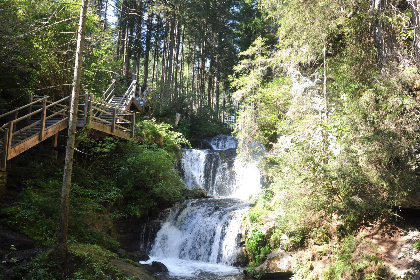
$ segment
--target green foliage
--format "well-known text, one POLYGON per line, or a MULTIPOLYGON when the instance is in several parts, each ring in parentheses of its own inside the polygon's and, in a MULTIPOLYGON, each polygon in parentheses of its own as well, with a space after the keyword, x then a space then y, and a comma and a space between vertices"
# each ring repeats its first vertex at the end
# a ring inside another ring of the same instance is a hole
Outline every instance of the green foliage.
POLYGON ((252 267, 247 267, 244 272, 245 272, 245 274, 249 277, 250 277, 254 279, 261 279, 263 275, 260 273, 256 272, 254 268, 252 267))
POLYGON ((256 141, 262 144, 268 149, 272 148, 282 130, 282 126, 290 101, 290 79, 286 77, 278 77, 273 78, 273 75, 281 71, 272 57, 263 39, 259 36, 248 50, 241 53, 242 59, 239 64, 235 67, 235 74, 232 78, 232 86, 235 90, 233 97, 236 102, 240 104, 241 110, 238 117, 236 133, 241 142, 239 147, 245 151, 251 142, 256 141))
POLYGON ((56 179, 48 182, 38 182, 41 184, 33 187, 28 187, 21 195, 17 205, 2 209, 1 213, 8 218, 1 222, 16 230, 25 234, 32 239, 43 245, 49 246, 53 244, 58 220, 59 195, 60 183, 56 179))
POLYGON ((72 271, 72 277, 68 279, 108 279, 112 275, 112 279, 122 279, 122 277, 118 270, 109 263, 110 258, 117 258, 116 254, 106 250, 99 246, 95 245, 75 244, 71 244, 69 247, 69 253, 70 261, 69 263, 73 266, 70 270, 72 271))
MULTIPOLYGON (((185 188, 175 168, 180 143, 187 141, 178 133, 170 131, 168 125, 149 122, 142 131, 144 138, 149 141, 150 145, 141 144, 135 141, 123 142, 109 138, 96 142, 82 133, 78 139, 83 141, 77 149, 84 153, 76 153, 76 163, 73 169, 73 173, 69 225, 69 241, 90 244, 96 244, 111 250, 117 250, 118 246, 115 229, 113 225, 115 219, 135 217, 145 218, 153 211, 169 206, 183 198, 182 192, 185 188), (157 133, 161 139, 160 146, 151 143, 156 135, 152 133, 157 133)), ((1 222, 14 229, 27 235, 42 245, 50 246, 54 243, 59 212, 62 172, 53 161, 47 164, 40 159, 30 166, 26 164, 24 169, 20 169, 18 164, 12 171, 13 180, 9 180, 9 184, 16 184, 15 189, 23 189, 16 203, 1 210, 4 218, 1 222), (34 168, 39 171, 33 173, 34 168)))
MULTIPOLYGON (((110 279, 128 279, 128 277, 123 276, 121 272, 114 267, 110 262, 111 259, 118 259, 117 255, 97 245, 92 245, 76 243, 71 243, 69 246, 69 251, 66 271, 67 275, 66 279, 110 279)), ((61 271, 59 266, 56 262, 53 250, 40 253, 32 262, 28 270, 28 272, 22 279, 48 280, 59 279, 61 278, 61 271)))
POLYGON ((136 124, 136 136, 140 138, 141 142, 147 145, 151 145, 156 144, 158 145, 167 151, 172 153, 175 155, 178 153, 182 144, 190 146, 189 142, 181 132, 174 131, 172 125, 165 123, 159 123, 154 119, 150 120, 145 120, 141 121, 136 124))
POLYGON ((270 246, 267 243, 266 237, 264 233, 257 227, 251 227, 253 228, 249 229, 247 233, 245 243, 246 241, 246 250, 248 255, 254 266, 261 264, 264 258, 271 250, 270 246))
POLYGON ((368 247, 373 245, 351 236, 348 237, 344 238, 341 244, 337 249, 337 252, 335 253, 336 259, 334 263, 325 273, 325 279, 383 279, 387 276, 386 273, 385 267, 376 255, 372 253, 366 252, 368 247), (364 247, 363 254, 360 250, 360 247, 364 247))
POLYGON ((214 119, 213 111, 207 107, 203 107, 197 112, 190 114, 187 119, 188 123, 180 124, 186 126, 187 131, 186 135, 188 139, 196 139, 214 136, 220 134, 230 134, 231 132, 230 128, 216 119, 214 119))
POLYGON ((418 250, 420 250, 420 240, 419 240, 417 241, 413 244, 413 247, 418 250))
MULTIPOLYGON (((73 74, 74 58, 74 52, 76 48, 76 33, 80 8, 80 1, 73 0, 67 1, 60 0, 52 2, 47 0, 31 1, 15 1, 5 0, 0 3, 0 15, 1 19, 0 30, 0 54, 1 60, 0 69, 2 73, 0 80, 0 110, 5 106, 17 105, 19 101, 27 101, 27 96, 31 93, 38 95, 48 95, 56 99, 68 95, 71 91, 71 82, 73 74)), ((95 13, 87 12, 86 37, 91 39, 85 41, 84 60, 84 74, 82 78, 82 86, 84 90, 98 94, 104 91, 111 81, 111 74, 115 75, 118 71, 118 62, 115 58, 115 51, 112 30, 103 30, 100 20, 95 13)))
POLYGON ((118 183, 123 192, 125 204, 127 205, 126 214, 129 216, 143 217, 148 215, 150 211, 156 210, 157 206, 168 206, 178 201, 182 198, 182 191, 185 187, 182 183, 178 174, 174 167, 176 158, 165 150, 154 146, 142 145, 134 142, 130 142, 120 146, 121 151, 113 166, 115 179, 118 183))
POLYGON ((31 83, 31 76, 36 70, 34 66, 31 62, 31 54, 33 47, 30 41, 25 39, 22 35, 26 33, 30 22, 22 16, 18 5, 16 1, 8 0, 0 2, 0 71, 2 74, 0 78, 0 112, 3 113, 27 100, 28 93, 27 89, 21 89, 22 85, 26 85, 31 83))
MULTIPOLYGON (((262 1, 263 14, 279 23, 278 33, 280 38, 277 46, 270 45, 266 40, 258 39, 243 53, 232 82, 236 91, 234 95, 241 108, 236 133, 241 140, 240 145, 242 153, 249 153, 252 141, 257 141, 265 146, 268 155, 259 163, 264 171, 272 196, 257 196, 255 209, 249 214, 250 228, 261 222, 258 213, 265 211, 276 213, 276 229, 266 237, 272 247, 290 250, 313 244, 322 245, 328 243, 333 235, 351 233, 361 222, 389 216, 393 206, 399 203, 410 193, 418 189, 419 183, 415 153, 418 142, 418 104, 416 97, 420 74, 409 56, 403 65, 391 60, 387 65, 378 65, 378 52, 371 33, 372 27, 379 20, 393 25, 398 33, 408 19, 409 9, 403 10, 394 18, 384 19, 395 14, 387 9, 382 19, 371 13, 368 0, 355 5, 352 1, 262 1), (326 81, 321 78, 325 70, 326 81)), ((409 35, 401 35, 399 40, 408 48, 409 35)))

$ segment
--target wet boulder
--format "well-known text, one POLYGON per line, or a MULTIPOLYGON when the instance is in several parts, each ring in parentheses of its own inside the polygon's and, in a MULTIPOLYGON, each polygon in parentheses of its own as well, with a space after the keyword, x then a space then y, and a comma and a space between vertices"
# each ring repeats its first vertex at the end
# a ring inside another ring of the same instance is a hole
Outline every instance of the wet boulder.
POLYGON ((265 262, 259 266, 252 269, 245 270, 244 272, 247 276, 256 278, 261 279, 289 279, 293 276, 292 269, 293 265, 293 260, 292 256, 282 250, 281 252, 273 252, 267 255, 265 262))
POLYGON ((151 271, 154 273, 168 273, 169 271, 167 267, 162 263, 161 262, 153 261, 150 267, 151 267, 151 271))

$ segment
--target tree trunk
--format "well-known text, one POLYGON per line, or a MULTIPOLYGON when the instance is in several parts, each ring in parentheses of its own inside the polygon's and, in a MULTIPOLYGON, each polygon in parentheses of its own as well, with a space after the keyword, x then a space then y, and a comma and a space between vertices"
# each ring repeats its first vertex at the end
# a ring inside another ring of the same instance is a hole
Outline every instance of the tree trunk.
POLYGON ((108 0, 106 0, 105 3, 104 13, 103 24, 103 31, 105 31, 107 27, 107 16, 108 4, 108 0))
POLYGON ((143 12, 143 8, 142 1, 135 1, 133 4, 133 9, 136 11, 135 20, 133 23, 135 22, 135 33, 134 48, 132 48, 132 52, 134 55, 132 80, 134 80, 138 81, 138 78, 140 66, 140 58, 142 51, 142 44, 141 40, 142 26, 143 12))
POLYGON ((68 224, 69 212, 69 207, 71 184, 71 179, 73 164, 74 149, 77 120, 78 99, 80 91, 80 86, 82 63, 84 43, 86 20, 86 16, 88 0, 81 0, 81 7, 79 24, 78 29, 78 34, 76 54, 74 69, 74 74, 71 97, 69 117, 69 122, 68 137, 66 149, 66 154, 63 178, 62 192, 61 197, 60 214, 57 237, 56 252, 61 262, 64 266, 66 265, 67 245, 68 224))
POLYGON ((177 26, 176 46, 175 58, 174 63, 175 63, 174 70, 174 81, 173 79, 174 86, 173 86, 175 97, 176 99, 178 96, 178 91, 179 93, 178 86, 178 72, 180 67, 179 66, 178 60, 179 60, 180 47, 181 33, 181 24, 178 22, 177 26))
MULTIPOLYGON (((185 41, 184 32, 185 28, 182 28, 182 38, 181 51, 180 69, 179 78, 179 87, 182 92, 184 89, 184 64, 185 60, 184 59, 185 51, 184 44, 185 46, 185 41)), ((187 74, 187 84, 188 82, 188 72, 187 74)), ((188 65, 187 68, 188 70, 188 65)))
POLYGON ((323 91, 325 106, 325 111, 324 116, 325 122, 328 118, 328 102, 327 83, 327 74, 326 55, 326 50, 327 46, 328 45, 324 44, 323 57, 323 64, 324 68, 323 73, 323 91))
POLYGON ((129 27, 127 26, 125 30, 124 40, 123 55, 123 76, 126 77, 128 76, 130 66, 129 55, 129 27))
POLYGON ((220 89, 220 64, 219 57, 216 57, 216 65, 215 84, 215 96, 214 109, 216 118, 219 118, 219 107, 220 89))
POLYGON ((175 16, 175 10, 172 10, 171 14, 170 23, 170 34, 168 48, 168 56, 167 60, 168 64, 167 71, 166 75, 165 90, 168 94, 169 98, 173 97, 172 96, 172 87, 171 89, 173 70, 173 56, 175 40, 175 27, 176 23, 175 16))
POLYGON ((412 12, 412 23, 414 27, 414 47, 417 67, 420 69, 420 0, 412 0, 411 6, 412 12))
MULTIPOLYGON (((158 78, 158 67, 157 62, 158 64, 159 48, 159 35, 158 35, 160 32, 160 24, 159 26, 160 18, 158 14, 156 18, 157 24, 154 46, 153 65, 152 79, 151 83, 153 87, 154 83, 155 80, 157 84, 158 78)), ((157 88, 157 87, 158 86, 154 87, 157 88)))
POLYGON ((207 101, 209 108, 213 108, 212 103, 213 84, 214 62, 214 56, 215 55, 211 54, 209 69, 208 79, 207 96, 207 101))
POLYGON ((376 16, 376 20, 373 25, 373 35, 376 48, 378 52, 378 60, 382 65, 386 65, 389 61, 393 59, 395 48, 395 43, 394 45, 395 38, 392 37, 391 27, 381 18, 387 6, 387 0, 371 0, 371 10, 374 16, 376 16))
POLYGON ((144 67, 144 71, 143 82, 141 88, 142 92, 146 90, 147 86, 147 82, 149 73, 149 61, 151 44, 152 30, 152 22, 153 16, 149 14, 148 17, 146 26, 147 26, 146 36, 145 45, 144 67))
POLYGON ((161 72, 161 79, 160 84, 162 100, 165 105, 169 100, 169 94, 166 90, 166 86, 165 88, 166 82, 167 60, 168 39, 166 35, 169 28, 169 23, 170 22, 166 21, 165 28, 164 33, 165 31, 165 35, 162 53, 161 72))

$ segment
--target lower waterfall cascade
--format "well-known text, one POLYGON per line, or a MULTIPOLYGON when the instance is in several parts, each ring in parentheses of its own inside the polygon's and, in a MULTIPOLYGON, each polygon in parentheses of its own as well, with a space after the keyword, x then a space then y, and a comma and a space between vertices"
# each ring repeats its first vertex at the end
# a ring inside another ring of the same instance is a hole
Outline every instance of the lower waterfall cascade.
POLYGON ((235 265, 240 264, 244 257, 241 241, 242 239, 241 229, 243 214, 252 207, 248 201, 250 195, 257 194, 261 189, 261 177, 255 162, 245 162, 236 156, 236 138, 222 135, 211 139, 213 150, 207 149, 184 149, 181 165, 183 180, 188 189, 205 189, 211 198, 195 199, 189 200, 172 208, 164 221, 163 221, 149 252, 150 258, 145 264, 150 264, 155 261, 163 263, 169 269, 169 274, 166 279, 240 279, 241 272, 235 265))

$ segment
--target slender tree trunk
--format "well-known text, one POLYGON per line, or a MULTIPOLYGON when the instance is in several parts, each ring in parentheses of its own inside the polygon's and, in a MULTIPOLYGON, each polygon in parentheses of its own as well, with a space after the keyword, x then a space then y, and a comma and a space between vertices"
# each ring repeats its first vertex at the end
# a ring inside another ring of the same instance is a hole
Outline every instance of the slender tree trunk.
MULTIPOLYGON (((154 50, 153 61, 154 59, 153 65, 152 82, 151 80, 152 87, 154 84, 154 82, 155 80, 157 84, 158 78, 158 73, 157 75, 158 70, 157 67, 158 67, 157 63, 158 63, 159 46, 159 42, 160 24, 159 26, 160 19, 159 15, 156 16, 157 20, 156 20, 158 24, 157 25, 154 46, 154 50)), ((158 86, 154 87, 157 88, 157 87, 158 86)))
POLYGON ((104 13, 103 24, 103 31, 105 31, 107 26, 107 16, 108 4, 108 0, 106 0, 105 3, 104 13))
POLYGON ((122 37, 124 33, 123 27, 121 23, 120 26, 118 30, 118 34, 117 45, 116 50, 117 48, 117 59, 120 59, 121 57, 121 53, 122 53, 121 51, 122 37))
POLYGON ((176 46, 175 58, 174 63, 175 63, 174 72, 174 77, 173 84, 174 82, 173 90, 174 88, 175 98, 179 97, 178 96, 178 91, 179 93, 178 86, 178 72, 180 67, 178 61, 179 59, 180 48, 181 32, 180 28, 181 29, 180 25, 182 25, 178 22, 177 26, 176 46))
POLYGON ((211 54, 209 70, 208 79, 207 96, 207 100, 209 108, 213 108, 212 103, 213 103, 212 100, 213 82, 214 62, 214 56, 215 55, 211 54))
POLYGON ((144 71, 143 82, 141 88, 142 92, 146 90, 147 86, 147 82, 149 73, 149 61, 151 44, 152 30, 152 22, 153 16, 149 14, 148 17, 146 26, 147 26, 146 36, 145 45, 144 67, 144 71))
POLYGON ((418 68, 420 69, 420 0, 411 0, 411 4, 410 2, 412 13, 412 23, 414 27, 414 47, 416 58, 416 63, 418 68))
POLYGON ((323 91, 325 106, 325 112, 324 114, 325 122, 328 118, 328 102, 327 83, 327 74, 326 55, 326 49, 327 47, 325 43, 323 53, 323 64, 324 68, 323 75, 323 91))
POLYGON ((171 14, 170 23, 170 32, 168 48, 168 57, 167 59, 168 65, 166 73, 165 91, 167 91, 170 98, 172 97, 172 87, 171 89, 173 70, 173 56, 175 41, 175 27, 176 23, 175 14, 175 10, 172 10, 171 14))
POLYGON ((142 46, 141 37, 142 31, 143 9, 143 5, 142 1, 134 1, 133 6, 133 8, 137 14, 135 16, 135 21, 132 22, 134 23, 135 22, 135 32, 134 47, 132 48, 132 52, 134 55, 133 68, 133 72, 132 79, 138 81, 138 78, 140 66, 140 58, 142 51, 142 46))
POLYGON ((61 197, 60 214, 57 237, 56 252, 62 264, 66 265, 67 245, 69 211, 69 207, 71 184, 75 140, 77 121, 77 117, 78 99, 80 91, 80 86, 82 63, 84 43, 85 34, 86 18, 88 0, 81 0, 81 7, 79 24, 78 29, 78 34, 76 54, 74 70, 74 77, 73 81, 70 106, 69 119, 68 140, 67 140, 65 164, 64 169, 62 191, 61 197))
MULTIPOLYGON (((169 100, 169 94, 166 90, 166 86, 165 88, 166 82, 167 60, 168 37, 166 36, 165 36, 162 53, 161 73, 161 78, 160 85, 162 98, 163 103, 166 104, 169 100)), ((165 30, 165 35, 166 35, 169 28, 169 23, 170 22, 166 21, 165 30)))
POLYGON ((215 96, 214 109, 216 118, 219 118, 219 107, 220 89, 220 64, 219 57, 216 57, 216 65, 215 84, 215 96))
POLYGON ((127 26, 125 30, 124 42, 123 53, 123 76, 126 77, 128 76, 129 68, 130 68, 129 53, 129 27, 127 26))
MULTIPOLYGON (((183 26, 182 30, 182 34, 181 39, 182 37, 181 52, 180 70, 179 79, 179 87, 182 92, 184 89, 184 71, 185 53, 184 42, 185 44, 184 32, 185 28, 183 26)), ((188 82, 188 72, 187 74, 187 84, 188 82)))
POLYGON ((201 66, 200 86, 200 92, 203 100, 204 99, 205 101, 205 87, 206 81, 205 83, 206 73, 206 68, 205 70, 206 64, 206 58, 207 50, 206 39, 207 34, 206 33, 202 42, 201 55, 201 66))

